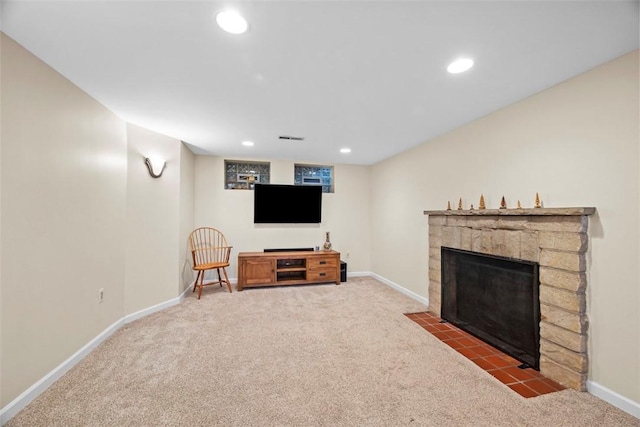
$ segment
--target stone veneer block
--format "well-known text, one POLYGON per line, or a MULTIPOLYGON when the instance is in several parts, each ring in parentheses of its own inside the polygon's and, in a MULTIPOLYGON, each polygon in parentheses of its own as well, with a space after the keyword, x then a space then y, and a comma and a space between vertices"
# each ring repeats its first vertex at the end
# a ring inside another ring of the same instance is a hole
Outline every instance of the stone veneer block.
POLYGON ((442 245, 442 240, 443 242, 442 235, 440 234, 438 235, 430 236, 429 239, 429 247, 431 248, 435 248, 439 249, 442 245))
POLYGON ((512 258, 521 259, 521 232, 517 231, 506 231, 507 256, 512 258))
POLYGON ((447 226, 460 227, 465 227, 467 224, 467 218, 463 216, 449 216, 447 217, 446 218, 446 224, 447 226))
POLYGON ((428 219, 428 222, 429 226, 436 225, 437 225, 441 226, 446 224, 446 216, 436 216, 430 215, 428 219))
POLYGON ((437 294, 430 292, 429 295, 429 311, 438 316, 438 318, 441 314, 441 298, 439 294, 437 294))
POLYGON ((440 307, 440 302, 436 302, 432 303, 430 301, 429 307, 429 311, 434 314, 434 315, 439 317, 441 316, 440 307))
POLYGON ((528 220, 521 217, 514 216, 514 217, 500 217, 497 224, 497 228, 508 230, 522 230, 526 229, 526 227, 528 220))
POLYGON ((539 261, 540 252, 538 242, 538 235, 536 232, 524 231, 520 233, 520 258, 527 261, 535 262, 539 261))
POLYGON ((492 231, 490 230, 483 230, 481 236, 481 245, 480 250, 479 252, 491 254, 493 245, 492 242, 492 231))
POLYGON ((540 323, 540 335, 549 341, 578 353, 586 353, 587 349, 586 347, 587 337, 585 334, 579 334, 574 332, 549 323, 542 321, 540 323))
POLYGON ((540 371, 545 377, 550 378, 566 387, 581 391, 586 391, 587 374, 573 371, 557 363, 545 356, 541 355, 540 362, 540 371))
POLYGON ((585 313, 586 309, 586 298, 584 293, 579 293, 573 292, 560 288, 544 285, 540 285, 539 290, 539 295, 540 303, 544 303, 577 313, 585 313))
POLYGON ((438 283, 439 285, 441 278, 441 271, 430 268, 429 271, 429 277, 430 283, 438 283))
POLYGON ((480 217, 476 218, 474 217, 467 222, 467 226, 477 229, 485 229, 489 230, 497 228, 498 221, 498 217, 480 217))
POLYGON ((455 248, 460 248, 460 228, 456 227, 447 227, 449 226, 443 228, 442 241, 442 246, 450 247, 455 248))
POLYGON ((540 351, 544 356, 569 369, 578 373, 588 373, 588 364, 586 356, 581 353, 574 352, 544 339, 540 339, 540 351))
POLYGON ((572 252, 586 252, 588 239, 586 233, 571 233, 557 232, 541 231, 538 238, 540 248, 551 249, 572 252))
POLYGON ((464 227, 460 229, 460 245, 459 249, 466 250, 470 251, 472 247, 472 231, 470 228, 464 227))
POLYGON ((432 298, 434 302, 436 302, 440 303, 441 301, 441 286, 438 284, 434 284, 432 291, 430 293, 430 298, 432 298))
POLYGON ((429 247, 429 261, 433 260, 438 261, 438 264, 440 264, 441 256, 441 248, 439 247, 429 247))
POLYGON ((443 226, 439 225, 430 225, 429 228, 429 236, 441 236, 442 234, 442 232, 443 226))
POLYGON ((441 273, 441 263, 437 262, 430 261, 429 268, 429 279, 430 281, 434 281, 438 283, 440 283, 441 273))
POLYGON ((586 288, 586 273, 569 272, 541 266, 539 270, 539 280, 541 284, 549 285, 575 292, 584 292, 586 288))
POLYGON ((588 217, 573 216, 559 217, 540 216, 538 217, 530 217, 527 226, 527 228, 531 230, 542 231, 565 232, 586 233, 588 225, 588 217))
POLYGON ((507 241, 507 233, 505 230, 498 229, 490 231, 491 235, 491 248, 487 250, 490 251, 493 255, 504 256, 509 256, 508 252, 507 241))
POLYGON ((541 321, 556 325, 579 334, 586 334, 588 327, 587 315, 568 311, 562 309, 554 306, 541 303, 540 306, 540 311, 541 321))
POLYGON ((540 253, 540 258, 539 260, 540 266, 557 268, 558 269, 576 272, 582 272, 586 271, 586 258, 577 253, 555 251, 555 250, 542 249, 540 253))
POLYGON ((471 229, 471 250, 475 252, 480 252, 482 248, 482 234, 483 234, 481 230, 473 229, 471 229))

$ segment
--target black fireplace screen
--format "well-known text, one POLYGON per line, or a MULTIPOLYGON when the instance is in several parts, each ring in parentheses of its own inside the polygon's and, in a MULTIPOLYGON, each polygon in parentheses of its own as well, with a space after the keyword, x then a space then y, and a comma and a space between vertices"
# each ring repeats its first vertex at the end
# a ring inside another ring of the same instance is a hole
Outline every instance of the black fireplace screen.
POLYGON ((441 318, 446 320, 528 365, 539 370, 539 326, 540 318, 538 268, 538 263, 443 247, 441 255, 442 271, 442 297, 441 318))

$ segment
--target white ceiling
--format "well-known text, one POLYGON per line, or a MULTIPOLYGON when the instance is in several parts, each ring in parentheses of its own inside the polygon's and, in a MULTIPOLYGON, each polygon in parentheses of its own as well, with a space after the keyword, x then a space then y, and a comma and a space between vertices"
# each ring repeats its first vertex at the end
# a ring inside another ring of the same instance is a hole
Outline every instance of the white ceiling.
POLYGON ((220 2, 202 1, 47 1, 1 1, 1 29, 7 34, 126 121, 188 142, 194 152, 229 157, 283 159, 321 163, 374 164, 639 47, 639 2, 607 1, 253 1, 220 2), (250 31, 242 35, 227 34, 215 25, 214 13, 231 5, 249 20, 250 31), (463 54, 475 60, 475 66, 467 73, 452 75, 445 71, 449 63, 463 54), (278 140, 279 135, 303 136, 303 142, 278 140), (243 140, 255 141, 252 148, 241 146, 243 140), (347 155, 338 153, 342 146, 353 150, 347 155))

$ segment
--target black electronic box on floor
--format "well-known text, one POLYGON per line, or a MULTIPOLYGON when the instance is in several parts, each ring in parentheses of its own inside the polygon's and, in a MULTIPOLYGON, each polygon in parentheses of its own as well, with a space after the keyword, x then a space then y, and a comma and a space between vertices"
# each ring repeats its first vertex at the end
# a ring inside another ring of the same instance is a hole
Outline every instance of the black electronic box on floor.
POLYGON ((340 278, 341 282, 346 282, 347 280, 347 266, 346 262, 342 261, 340 263, 340 278))

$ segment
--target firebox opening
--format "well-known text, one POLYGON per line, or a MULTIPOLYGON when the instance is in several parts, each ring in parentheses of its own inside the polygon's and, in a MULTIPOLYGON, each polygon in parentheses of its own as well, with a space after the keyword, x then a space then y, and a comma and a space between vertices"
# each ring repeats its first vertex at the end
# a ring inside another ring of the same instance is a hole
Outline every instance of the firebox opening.
POLYGON ((441 318, 446 320, 539 371, 540 353, 539 349, 540 335, 539 329, 540 317, 538 263, 450 248, 442 247, 441 252, 442 274, 442 301, 441 318))

